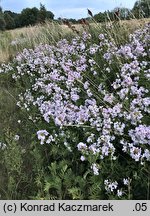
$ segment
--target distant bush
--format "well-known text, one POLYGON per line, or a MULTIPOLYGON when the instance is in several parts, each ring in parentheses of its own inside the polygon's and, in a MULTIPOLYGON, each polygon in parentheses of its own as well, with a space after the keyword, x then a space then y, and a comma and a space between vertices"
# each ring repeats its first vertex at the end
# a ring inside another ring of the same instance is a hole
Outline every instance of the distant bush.
POLYGON ((140 0, 136 1, 133 7, 132 12, 137 19, 142 18, 146 18, 150 17, 150 4, 149 0, 140 0))
POLYGON ((6 26, 6 23, 3 16, 1 14, 0 17, 0 30, 3 30, 1 31, 5 30, 6 26))
POLYGON ((14 29, 15 27, 15 22, 13 18, 7 13, 4 13, 4 19, 6 24, 5 28, 8 29, 14 29))
POLYGON ((15 28, 27 26, 45 22, 47 20, 52 20, 54 19, 54 15, 51 11, 47 11, 44 5, 40 4, 40 9, 36 8, 37 7, 30 8, 26 8, 21 11, 21 13, 15 13, 9 10, 7 10, 3 12, 2 9, 1 7, 0 9, 0 30, 10 29, 14 29, 15 28))

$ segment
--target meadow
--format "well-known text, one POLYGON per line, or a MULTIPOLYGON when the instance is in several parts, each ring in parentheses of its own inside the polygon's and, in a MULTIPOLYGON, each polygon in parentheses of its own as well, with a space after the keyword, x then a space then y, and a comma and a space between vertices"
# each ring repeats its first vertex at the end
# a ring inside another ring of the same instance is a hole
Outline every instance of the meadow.
POLYGON ((134 20, 111 22, 99 24, 94 21, 87 26, 77 25, 71 27, 48 22, 43 25, 0 32, 0 158, 0 199, 126 199, 150 199, 150 116, 150 97, 149 43, 150 39, 149 24, 150 19, 134 20))

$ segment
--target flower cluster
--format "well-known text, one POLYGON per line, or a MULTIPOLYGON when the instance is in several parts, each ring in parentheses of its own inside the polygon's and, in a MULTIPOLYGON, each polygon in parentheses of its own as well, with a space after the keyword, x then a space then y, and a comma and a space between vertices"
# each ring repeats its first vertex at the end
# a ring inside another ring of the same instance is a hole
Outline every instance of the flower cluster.
POLYGON ((105 189, 107 192, 107 193, 111 194, 112 193, 117 195, 118 198, 119 196, 119 198, 126 194, 127 188, 130 183, 131 179, 127 179, 125 178, 120 182, 124 188, 124 191, 122 187, 120 189, 119 183, 116 181, 111 181, 109 178, 109 180, 107 179, 104 181, 105 189))
MULTIPOLYGON (((145 84, 148 80, 150 76, 148 57, 148 34, 149 24, 145 28, 130 35, 130 42, 120 47, 116 46, 115 41, 111 40, 106 34, 99 34, 99 44, 90 44, 91 35, 84 32, 82 37, 76 37, 70 43, 65 39, 58 42, 56 46, 44 45, 40 45, 33 50, 25 50, 17 56, 14 63, 15 67, 15 72, 12 76, 15 80, 28 81, 28 88, 24 93, 20 94, 20 99, 18 105, 30 111, 31 107, 35 106, 38 110, 44 121, 48 126, 51 123, 61 130, 72 127, 75 129, 80 127, 84 129, 84 135, 75 146, 81 154, 81 161, 89 160, 92 156, 91 168, 96 176, 99 174, 99 168, 97 164, 106 157, 110 157, 114 161, 120 153, 117 150, 116 146, 120 146, 125 153, 129 155, 136 161, 150 161, 150 129, 145 120, 150 112, 149 105, 150 105, 149 90, 145 84), (117 67, 113 66, 117 64, 117 67)), ((55 142, 55 137, 43 128, 36 133, 41 144, 55 142)), ((117 183, 111 183, 110 187, 106 181, 107 189, 113 190, 117 188, 117 183)), ((118 190, 118 197, 122 193, 118 190)))

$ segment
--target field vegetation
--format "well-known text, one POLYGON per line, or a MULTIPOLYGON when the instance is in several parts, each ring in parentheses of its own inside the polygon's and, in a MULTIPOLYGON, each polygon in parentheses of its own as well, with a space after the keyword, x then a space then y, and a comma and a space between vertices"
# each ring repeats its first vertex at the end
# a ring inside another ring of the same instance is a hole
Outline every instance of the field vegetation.
POLYGON ((149 19, 122 21, 110 21, 106 23, 98 23, 92 18, 92 22, 87 25, 60 25, 54 22, 47 22, 43 25, 39 24, 35 26, 0 32, 0 158, 0 193, 1 199, 122 199, 150 199, 150 116, 150 98, 149 41, 150 37, 149 30, 149 19))

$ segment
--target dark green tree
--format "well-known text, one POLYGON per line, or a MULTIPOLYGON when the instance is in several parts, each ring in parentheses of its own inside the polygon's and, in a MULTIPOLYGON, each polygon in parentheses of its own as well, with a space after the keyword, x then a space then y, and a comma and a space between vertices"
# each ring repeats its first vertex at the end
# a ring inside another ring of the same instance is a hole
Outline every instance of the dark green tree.
POLYGON ((6 27, 6 24, 3 16, 0 14, 0 30, 4 31, 6 27))
POLYGON ((42 23, 46 21, 47 20, 53 20, 54 19, 54 15, 51 11, 47 11, 44 5, 40 3, 40 7, 38 17, 38 22, 42 23))
POLYGON ((35 25, 38 21, 38 16, 39 10, 35 7, 33 8, 27 8, 22 10, 20 17, 21 24, 22 26, 35 25))
POLYGON ((2 7, 0 5, 0 13, 2 13, 2 7))
POLYGON ((136 1, 132 10, 133 15, 137 18, 144 18, 142 17, 146 18, 150 17, 150 1, 148 0, 139 0, 137 1, 136 1))
POLYGON ((6 13, 10 15, 13 19, 15 23, 15 28, 21 27, 21 25, 20 14, 18 13, 13 12, 9 10, 5 10, 4 13, 5 14, 6 13))
POLYGON ((40 3, 40 8, 38 16, 38 21, 41 23, 45 22, 46 18, 47 11, 44 5, 40 3))
POLYGON ((98 22, 104 22, 105 21, 107 16, 106 15, 105 13, 99 12, 98 14, 94 15, 94 19, 98 22))
POLYGON ((18 28, 22 26, 21 18, 21 14, 16 14, 18 15, 14 17, 15 25, 16 28, 18 28))
POLYGON ((5 10, 4 13, 5 14, 9 14, 13 19, 14 17, 14 15, 15 13, 9 10, 5 10))
POLYGON ((46 11, 46 19, 51 20, 55 19, 54 18, 54 14, 50 11, 46 11))
POLYGON ((6 29, 14 29, 15 27, 15 22, 13 18, 8 14, 10 13, 4 13, 4 18, 6 25, 6 29))

